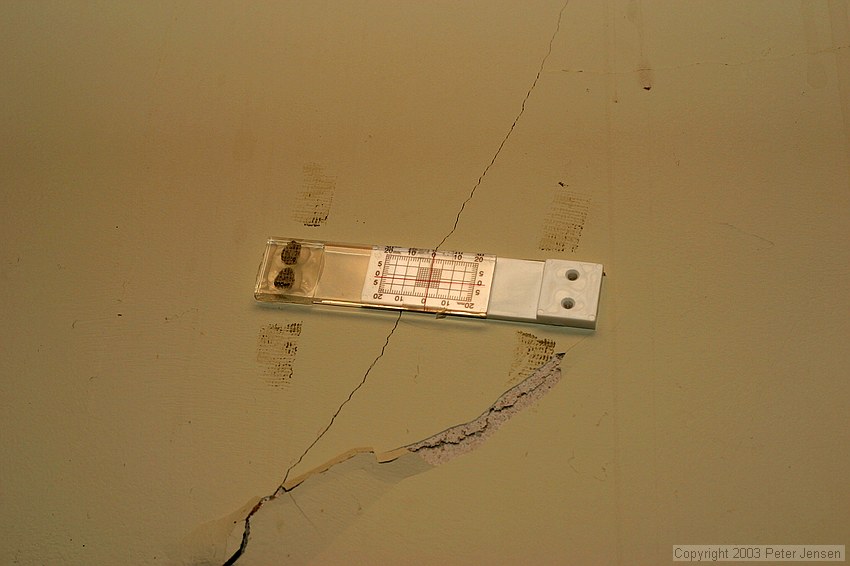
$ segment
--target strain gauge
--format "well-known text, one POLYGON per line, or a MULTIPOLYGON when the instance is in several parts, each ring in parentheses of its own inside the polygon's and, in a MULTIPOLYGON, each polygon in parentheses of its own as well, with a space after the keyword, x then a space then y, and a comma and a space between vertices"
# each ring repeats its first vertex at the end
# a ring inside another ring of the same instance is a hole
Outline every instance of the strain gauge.
POLYGON ((557 259, 531 260, 507 258, 487 254, 392 246, 373 246, 271 237, 267 242, 255 289, 255 300, 265 302, 312 304, 401 310, 578 327, 595 329, 603 275, 602 264, 557 259))

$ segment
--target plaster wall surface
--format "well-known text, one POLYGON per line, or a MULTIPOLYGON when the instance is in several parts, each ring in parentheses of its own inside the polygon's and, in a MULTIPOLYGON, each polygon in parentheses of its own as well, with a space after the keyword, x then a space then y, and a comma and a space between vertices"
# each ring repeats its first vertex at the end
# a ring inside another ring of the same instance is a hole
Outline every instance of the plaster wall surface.
POLYGON ((0 564, 222 564, 239 551, 238 563, 667 564, 674 544, 848 544, 850 357, 850 22, 847 2, 829 1, 383 2, 3 3, 0 11, 0 475, 0 564), (258 265, 267 236, 480 251, 524 259, 567 258, 603 263, 606 272, 597 331, 386 312, 303 307, 263 308, 251 298, 258 265), (437 466, 401 449, 477 417, 559 352, 559 382, 471 450, 437 466))

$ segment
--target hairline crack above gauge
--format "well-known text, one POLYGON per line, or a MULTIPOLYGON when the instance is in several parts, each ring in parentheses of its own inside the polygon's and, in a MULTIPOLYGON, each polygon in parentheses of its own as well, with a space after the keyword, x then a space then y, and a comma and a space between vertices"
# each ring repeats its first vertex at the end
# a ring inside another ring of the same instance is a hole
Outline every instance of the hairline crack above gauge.
POLYGON ((414 311, 596 329, 603 274, 602 264, 560 259, 532 260, 499 257, 491 254, 447 251, 409 247, 349 244, 290 238, 270 238, 267 242, 255 289, 255 298, 262 302, 352 306, 414 311))

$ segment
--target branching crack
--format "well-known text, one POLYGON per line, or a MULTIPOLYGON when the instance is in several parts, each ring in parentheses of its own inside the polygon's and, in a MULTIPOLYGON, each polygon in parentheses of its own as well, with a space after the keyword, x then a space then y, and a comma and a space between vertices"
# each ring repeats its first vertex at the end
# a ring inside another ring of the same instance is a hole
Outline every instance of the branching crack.
MULTIPOLYGON (((411 446, 407 449, 414 453, 424 449, 434 448, 445 445, 458 445, 464 443, 470 438, 482 435, 490 425, 490 417, 512 408, 523 399, 535 392, 542 387, 551 386, 551 382, 541 380, 526 390, 522 389, 526 382, 522 382, 507 392, 493 405, 466 426, 476 423, 474 430, 464 430, 456 439, 445 436, 449 429, 411 446)), ((565 353, 557 353, 554 358, 559 362, 564 357, 565 353)), ((456 426, 452 429, 460 428, 456 426)))
MULTIPOLYGON (((556 385, 561 377, 560 365, 566 354, 584 340, 586 336, 568 348, 565 352, 554 354, 549 360, 521 382, 503 393, 492 405, 474 420, 454 426, 418 442, 397 449, 378 457, 379 462, 391 461, 401 457, 401 453, 415 453, 427 464, 438 465, 472 450, 517 413, 531 406, 556 385)), ((352 451, 339 460, 332 461, 325 466, 314 470, 289 487, 285 485, 290 472, 329 429, 335 418, 351 399, 356 391, 364 385, 369 374, 383 355, 400 321, 401 311, 388 335, 381 351, 366 371, 361 380, 339 407, 325 428, 290 468, 276 491, 257 502, 245 519, 241 545, 224 566, 233 565, 244 553, 250 536, 251 518, 267 502, 285 494, 289 495, 295 507, 312 526, 316 527, 297 502, 291 492, 310 476, 326 472, 333 464, 368 450, 362 449, 352 451)))
POLYGON ((351 391, 346 399, 341 403, 324 428, 302 453, 296 461, 287 470, 283 479, 274 493, 261 498, 245 518, 242 539, 239 547, 223 566, 232 566, 244 554, 250 535, 250 521, 253 515, 267 502, 274 499, 284 493, 288 493, 291 489, 287 489, 285 485, 290 473, 329 430, 346 404, 350 402, 357 391, 365 384, 370 373, 384 354, 392 336, 398 327, 403 311, 399 311, 393 327, 391 328, 379 353, 366 370, 360 381, 351 391))
POLYGON ((398 327, 403 311, 399 311, 395 323, 386 337, 385 342, 379 353, 366 370, 361 380, 344 401, 339 406, 325 427, 309 446, 305 450, 293 465, 288 469, 278 490, 280 492, 286 491, 284 486, 292 469, 294 469, 327 432, 331 427, 338 416, 346 404, 350 402, 356 392, 365 384, 368 377, 372 370, 383 356, 392 336, 398 327))
POLYGON ((514 130, 525 110, 527 102, 540 79, 546 63, 552 51, 554 41, 560 29, 563 14, 569 2, 567 1, 560 9, 555 30, 549 40, 547 51, 542 59, 535 77, 523 100, 519 111, 491 159, 475 183, 467 197, 462 203, 460 208, 457 214, 452 228, 434 249, 440 249, 445 242, 455 231, 466 205, 470 202, 479 186, 481 185, 486 175, 495 162, 514 130))
POLYGON ((566 353, 558 353, 532 375, 507 391, 492 405, 472 421, 452 427, 414 444, 407 446, 407 450, 416 453, 423 451, 433 454, 446 447, 467 445, 464 448, 471 448, 471 440, 476 439, 483 440, 515 413, 533 402, 556 384, 560 377, 560 363, 566 353))

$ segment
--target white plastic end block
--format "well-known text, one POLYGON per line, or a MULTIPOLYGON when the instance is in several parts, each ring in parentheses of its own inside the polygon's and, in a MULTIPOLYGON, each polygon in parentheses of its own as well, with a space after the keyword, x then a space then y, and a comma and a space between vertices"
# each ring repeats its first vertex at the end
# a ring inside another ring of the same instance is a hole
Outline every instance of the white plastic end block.
POLYGON ((537 322, 537 315, 538 303, 543 276, 544 264, 540 261, 523 260, 507 258, 496 258, 496 263, 487 311, 487 318, 527 322, 537 322))
POLYGON ((594 329, 596 327, 598 306, 603 276, 603 266, 599 264, 562 260, 545 260, 536 318, 537 322, 594 329))

